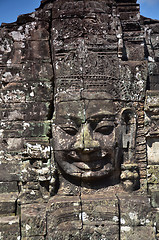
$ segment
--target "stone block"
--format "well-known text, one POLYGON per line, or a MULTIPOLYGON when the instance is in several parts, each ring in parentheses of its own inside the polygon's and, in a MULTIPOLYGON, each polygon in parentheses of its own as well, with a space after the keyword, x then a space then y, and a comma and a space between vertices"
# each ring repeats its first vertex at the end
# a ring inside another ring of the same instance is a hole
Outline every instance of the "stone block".
POLYGON ((48 118, 50 118, 51 107, 50 102, 44 102, 36 101, 38 102, 32 101, 25 103, 11 103, 1 104, 0 114, 1 120, 2 121, 0 126, 5 129, 8 130, 10 129, 11 130, 16 128, 16 125, 21 131, 22 126, 21 122, 19 121, 35 121, 48 120, 48 118), (20 123, 21 124, 21 128, 20 125, 20 123))
POLYGON ((6 64, 8 59, 10 63, 12 65, 14 65, 23 63, 27 60, 33 60, 31 61, 41 60, 50 62, 49 43, 49 41, 40 39, 42 40, 41 41, 31 40, 31 41, 27 39, 27 35, 26 37, 25 34, 19 31, 11 31, 10 34, 15 39, 16 39, 12 45, 12 50, 9 55, 9 59, 6 58, 8 57, 7 54, 5 59, 3 56, 3 60, 6 64))
POLYGON ((152 207, 157 208, 159 208, 159 189, 158 191, 152 190, 150 191, 151 197, 151 203, 152 207))
POLYGON ((46 240, 46 237, 44 236, 35 236, 31 237, 22 237, 22 240, 46 240))
POLYGON ((147 148, 148 160, 148 164, 150 165, 154 165, 152 164, 156 165, 158 164, 159 166, 159 138, 148 138, 147 141, 147 148))
POLYGON ((6 146, 6 150, 9 151, 15 151, 17 152, 23 149, 24 145, 23 146, 24 142, 23 138, 14 137, 10 137, 8 138, 4 138, 3 140, 3 144, 4 142, 6 146))
POLYGON ((50 146, 49 137, 38 137, 40 138, 30 137, 32 138, 26 138, 25 140, 26 152, 25 152, 27 160, 28 159, 50 159, 51 150, 50 146))
MULTIPOLYGON (((150 90, 146 92, 145 108, 146 113, 147 111, 153 113, 158 113, 159 109, 159 93, 158 89, 157 92, 155 88, 154 90, 150 90)), ((152 72, 154 68, 155 70, 155 66, 152 66, 152 70, 151 70, 152 72)), ((158 69, 158 64, 157 67, 158 69)))
MULTIPOLYGON (((36 171, 38 166, 38 163, 36 168, 35 169, 32 165, 34 161, 35 163, 35 160, 33 160, 30 164, 30 161, 28 160, 24 161, 23 161, 21 165, 21 181, 27 184, 31 183, 29 182, 33 182, 37 181, 38 175, 36 171)), ((40 165, 39 168, 40 170, 40 165)))
POLYGON ((148 72, 147 67, 147 63, 144 61, 133 61, 129 60, 131 61, 125 61, 121 62, 120 73, 120 77, 119 86, 120 90, 119 94, 121 99, 126 100, 126 99, 130 99, 134 101, 136 100, 137 101, 143 99, 144 99, 145 91, 142 91, 146 88, 147 72, 148 72), (133 74, 135 76, 134 78, 134 82, 132 82, 132 78, 133 74), (124 85, 121 81, 122 78, 124 82, 124 85), (132 84, 129 83, 131 82, 132 84))
POLYGON ((158 191, 159 189, 159 184, 155 184, 151 183, 153 184, 148 184, 148 190, 149 192, 154 191, 158 191))
POLYGON ((0 102, 7 103, 14 103, 12 102, 16 103, 25 102, 26 98, 26 92, 22 83, 10 83, 12 84, 8 84, 5 88, 1 90, 0 98, 0 102))
POLYGON ((31 122, 24 122, 23 125, 23 136, 26 137, 47 137, 48 134, 51 133, 51 125, 50 121, 45 121, 41 122, 39 121, 33 122, 29 121, 31 122))
POLYGON ((81 239, 81 234, 79 230, 64 230, 60 231, 56 230, 51 234, 50 231, 46 237, 46 240, 77 240, 81 239))
POLYGON ((15 215, 16 213, 17 206, 18 192, 16 193, 4 193, 0 194, 0 214, 11 214, 15 215))
POLYGON ((125 226, 127 227, 125 228, 130 227, 131 230, 131 227, 144 226, 152 226, 154 222, 154 215, 153 210, 151 207, 148 197, 143 195, 136 195, 132 193, 133 194, 118 194, 119 199, 120 213, 120 218, 121 226, 125 226))
POLYGON ((1 31, 0 33, 1 33, 0 35, 4 37, 1 37, 0 44, 0 57, 1 55, 0 61, 0 63, 3 67, 6 64, 12 54, 11 51, 12 53, 13 45, 14 43, 12 38, 9 36, 8 35, 5 31, 5 33, 1 31))
POLYGON ((64 196, 66 197, 58 196, 60 197, 56 196, 51 199, 50 200, 47 209, 47 225, 48 239, 53 239, 53 236, 56 236, 56 239, 65 239, 64 237, 66 233, 66 239, 74 239, 75 238, 68 238, 69 234, 71 237, 71 235, 76 236, 76 234, 79 236, 78 234, 80 229, 82 229, 81 208, 80 200, 78 196, 64 196))
POLYGON ((22 81, 22 78, 20 76, 20 71, 22 70, 22 66, 20 65, 16 65, 18 66, 8 67, 10 66, 6 67, 8 66, 4 67, 5 66, 1 67, 0 76, 2 83, 1 81, 2 85, 3 85, 10 84, 8 83, 22 81))
POLYGON ((157 212, 156 215, 156 226, 157 232, 159 235, 159 212, 157 212))
MULTIPOLYGON (((2 128, 1 133, 4 139, 9 138, 13 138, 30 137, 45 137, 51 133, 51 125, 50 121, 7 121, 9 122, 4 121, 0 123, 0 127, 2 128)), ((14 118, 16 114, 19 115, 19 113, 15 111, 14 112, 14 113, 12 111, 12 118, 14 114, 14 116, 14 118)))
POLYGON ((24 62, 26 60, 32 60, 36 61, 37 60, 41 60, 46 62, 50 62, 51 61, 49 49, 49 41, 42 40, 38 41, 34 41, 32 40, 30 41, 26 41, 25 43, 25 47, 22 52, 23 52, 22 61, 24 62))
MULTIPOLYGON (((36 179, 34 179, 34 182, 29 182, 29 181, 26 183, 22 183, 20 187, 21 187, 21 190, 18 198, 18 202, 19 204, 23 204, 38 203, 36 202, 42 201, 42 192, 40 190, 40 186, 39 182, 36 181, 36 179)), ((23 179, 22 180, 23 182, 23 179)), ((46 201, 46 198, 45 199, 46 201)))
POLYGON ((154 74, 156 73, 152 74, 154 75, 150 75, 150 90, 159 90, 159 80, 158 82, 159 77, 159 73, 154 74))
POLYGON ((96 195, 90 194, 92 195, 83 195, 82 193, 81 200, 81 213, 80 213, 83 225, 83 227, 81 231, 81 239, 89 240, 90 239, 96 240, 103 239, 114 240, 112 239, 118 240, 119 238, 119 219, 118 204, 118 200, 115 195, 111 195, 111 193, 109 196, 97 194, 96 195))
POLYGON ((147 168, 147 180, 148 184, 159 184, 159 165, 149 165, 147 168))
POLYGON ((98 195, 82 195, 81 200, 82 208, 81 215, 82 221, 84 225, 96 226, 96 225, 100 227, 105 227, 108 225, 118 225, 119 223, 118 201, 118 200, 115 195, 111 197, 112 196, 105 196, 100 195, 96 194, 98 195))
POLYGON ((104 226, 105 225, 100 226, 96 225, 95 226, 87 225, 89 226, 84 226, 82 230, 81 231, 81 239, 84 240, 103 240, 101 239, 110 240, 119 240, 119 227, 116 225, 110 224, 112 225, 107 224, 104 226))
POLYGON ((8 216, 6 217, 1 217, 0 220, 0 239, 3 240, 19 240, 21 239, 20 235, 20 231, 19 218, 18 216, 8 216))
MULTIPOLYGON (((18 161, 13 160, 14 157, 12 156, 8 156, 8 158, 12 158, 7 160, 12 160, 10 161, 4 161, 6 160, 1 161, 0 168, 0 182, 6 182, 19 181, 20 179, 20 166, 18 161)), ((7 156, 5 157, 7 158, 7 156)))
MULTIPOLYGON (((49 34, 48 30, 49 26, 49 23, 44 21, 36 21, 34 17, 33 19, 33 15, 30 14, 30 18, 32 18, 32 22, 28 22, 25 24, 21 25, 21 28, 17 29, 13 33, 11 30, 10 34, 13 38, 16 43, 17 41, 22 40, 17 37, 25 34, 25 40, 33 40, 31 41, 40 40, 48 40, 49 38, 49 34)), ((20 24, 20 21, 24 20, 23 16, 19 16, 18 21, 20 24)), ((29 13, 28 16, 29 18, 29 13)), ((27 18, 26 15, 25 17, 27 18)), ((37 20, 37 17, 36 18, 37 20)))
MULTIPOLYGON (((114 89, 111 89, 111 85, 114 88, 116 88, 115 83, 118 84, 119 70, 119 65, 118 58, 113 53, 112 56, 111 56, 105 53, 104 53, 100 55, 96 52, 101 51, 102 53, 101 45, 103 44, 105 47, 104 42, 99 45, 101 46, 100 47, 96 46, 95 47, 96 51, 92 52, 90 52, 88 56, 85 60, 85 63, 83 69, 83 73, 85 78, 84 81, 84 87, 85 89, 94 90, 94 92, 104 91, 108 92, 112 94, 114 89), (110 88, 106 88, 106 86, 108 87, 110 88), (89 73, 91 72, 92 74, 89 73), (93 89, 91 88, 94 87, 93 89)), ((112 48, 115 53, 115 48, 117 48, 117 43, 111 44, 113 43, 109 43, 109 47, 107 51, 111 51, 110 50, 109 48, 112 48)), ((119 89, 115 89, 116 92, 119 89)))
POLYGON ((152 34, 151 37, 151 43, 153 47, 154 50, 155 48, 155 50, 159 48, 159 34, 152 34))
POLYGON ((54 19, 58 18, 62 18, 62 17, 67 15, 69 17, 74 17, 83 15, 84 5, 85 4, 81 1, 77 1, 79 2, 64 2, 66 3, 61 5, 61 3, 60 2, 56 2, 52 7, 52 15, 53 19, 56 18, 54 19))
POLYGON ((53 97, 53 93, 52 82, 47 81, 33 82, 30 81, 25 83, 25 92, 26 102, 51 102, 53 97))
POLYGON ((38 102, 32 101, 34 102, 29 102, 26 104, 22 106, 21 107, 21 111, 24 116, 24 120, 28 122, 29 121, 35 121, 48 120, 48 117, 50 117, 48 113, 49 113, 50 109, 50 103, 48 102, 38 102))
POLYGON ((11 122, 9 121, 15 121, 15 122, 12 122, 13 125, 17 123, 14 123, 17 121, 21 121, 25 119, 24 118, 25 114, 22 111, 24 107, 25 109, 26 105, 25 103, 4 103, 6 104, 1 104, 0 116, 1 118, 1 128, 7 129, 10 125, 11 126, 11 122))
MULTIPOLYGON (((129 192, 133 192, 132 191, 139 188, 139 178, 138 165, 136 164, 122 164, 121 167, 121 174, 120 176, 121 182, 125 191, 129 192)), ((141 177, 141 172, 140 175, 141 177)), ((126 143, 127 145, 127 142, 126 143)))
MULTIPOLYGON (((123 11, 121 10, 122 6, 121 5, 119 10, 120 12, 120 19, 122 20, 126 20, 126 18, 129 22, 130 18, 130 13, 129 9, 125 6, 122 7, 124 8, 123 11)), ((138 11, 134 11, 138 9, 132 9, 131 16, 131 20, 134 21, 134 25, 135 25, 135 24, 139 18, 138 11)), ((131 28, 137 27, 135 26, 133 26, 132 24, 131 28)), ((129 28, 131 27, 126 26, 129 28)))
POLYGON ((50 159, 48 160, 39 160, 31 159, 29 160, 23 161, 22 165, 21 166, 21 181, 28 184, 32 182, 40 181, 41 182, 49 181, 51 178, 51 174, 53 170, 53 168, 51 171, 51 164, 50 159))
POLYGON ((67 17, 64 22, 63 19, 53 19, 52 24, 53 28, 52 33, 54 35, 52 35, 55 40, 56 40, 58 36, 58 39, 68 39, 73 38, 71 39, 78 38, 79 38, 79 41, 83 33, 83 20, 78 17, 74 18, 67 19, 67 17), (74 28, 72 32, 72 29, 72 25, 74 25, 74 28))
MULTIPOLYGON (((71 88, 71 83, 72 85, 73 83, 72 88, 74 87, 74 89, 78 89, 82 88, 82 82, 83 84, 82 75, 82 59, 78 59, 78 55, 77 54, 74 49, 74 51, 70 51, 67 53, 65 53, 65 58, 63 58, 63 56, 56 54, 55 57, 55 64, 56 76, 57 76, 56 80, 58 89, 62 89, 62 86, 64 90, 67 89, 71 88)), ((58 48, 60 47, 58 46, 57 46, 58 48)))
MULTIPOLYGON (((18 138, 22 137, 23 130, 22 125, 22 124, 19 120, 19 122, 14 121, 16 122, 11 121, 11 122, 2 121, 0 125, 1 125, 0 127, 2 128, 1 132, 4 139, 11 138, 18 138)), ((16 111, 12 114, 19 114, 16 111)))
MULTIPOLYGON (((20 121, 34 121, 48 120, 48 118, 52 118, 50 116, 50 114, 52 114, 51 109, 50 102, 43 102, 39 101, 35 102, 36 101, 29 101, 31 102, 15 103, 16 102, 12 103, 1 104, 0 116, 1 118, 1 126, 3 129, 3 125, 7 123, 4 122, 8 122, 8 126, 10 126, 12 120, 12 125, 17 124, 16 120, 17 122, 18 120, 20 125, 20 121)), ((6 127, 7 129, 7 124, 6 127)))
POLYGON ((140 61, 144 60, 144 46, 142 42, 139 43, 138 41, 134 42, 136 41, 132 42, 127 42, 125 43, 127 56, 129 60, 140 61))
POLYGON ((24 64, 23 62, 22 67, 22 69, 20 73, 19 73, 21 78, 25 81, 27 80, 28 81, 39 80, 52 81, 53 77, 53 74, 52 67, 51 63, 46 62, 34 61, 28 61, 24 64))
POLYGON ((10 182, 0 182, 0 194, 3 193, 18 192, 18 185, 17 181, 12 181, 10 182))
MULTIPOLYGON (((93 6, 94 16, 95 17, 94 21, 90 21, 90 15, 86 13, 86 16, 83 21, 84 33, 88 32, 87 33, 87 36, 91 37, 92 36, 100 37, 104 40, 105 39, 107 39, 110 34, 114 35, 116 35, 112 33, 114 32, 115 33, 114 29, 110 29, 109 26, 109 25, 112 20, 112 18, 108 16, 107 12, 100 14, 99 13, 97 9, 97 7, 95 11, 94 7, 93 6), (106 25, 105 22, 109 23, 106 25), (88 33, 89 31, 89 35, 88 33)), ((108 44, 107 43, 103 52, 107 51, 108 44)), ((117 43, 117 36, 115 40, 117 43)), ((91 8, 90 6, 89 8, 91 8)), ((108 8, 107 9, 108 11, 108 8)), ((117 49, 116 50, 117 52, 117 49)))
POLYGON ((123 240, 138 240, 140 239, 145 240, 149 239, 154 240, 156 240, 155 231, 154 227, 141 226, 135 227, 126 226, 122 226, 121 228, 121 232, 120 239, 123 240))
MULTIPOLYGON (((35 204, 31 204, 21 205, 21 223, 22 239, 26 237, 31 237, 42 236, 46 235, 46 207, 43 203, 39 204, 33 203, 35 204)), ((38 238, 36 239, 38 240, 38 238)))
MULTIPOLYGON (((155 49, 157 50, 154 50, 155 56, 155 61, 158 62, 159 62, 159 49, 155 49)), ((158 43, 158 45, 159 45, 159 44, 158 43)))

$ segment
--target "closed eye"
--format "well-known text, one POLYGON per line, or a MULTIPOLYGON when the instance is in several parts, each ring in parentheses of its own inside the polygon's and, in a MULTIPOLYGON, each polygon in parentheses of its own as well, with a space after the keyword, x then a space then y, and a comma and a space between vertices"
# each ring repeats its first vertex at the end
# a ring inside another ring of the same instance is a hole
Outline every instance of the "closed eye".
POLYGON ((61 127, 66 133, 73 136, 77 134, 76 133, 79 131, 74 127, 61 127))
POLYGON ((102 127, 97 127, 95 130, 95 131, 100 133, 104 135, 108 135, 111 134, 114 128, 114 126, 100 126, 102 127))

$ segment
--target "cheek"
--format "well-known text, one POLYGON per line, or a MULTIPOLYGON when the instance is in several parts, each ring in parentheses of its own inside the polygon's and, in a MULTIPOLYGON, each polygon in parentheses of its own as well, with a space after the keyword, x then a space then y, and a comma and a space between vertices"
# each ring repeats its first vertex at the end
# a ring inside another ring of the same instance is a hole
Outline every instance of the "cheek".
POLYGON ((107 135, 106 135, 99 133, 95 133, 94 136, 95 140, 97 140, 100 144, 101 149, 108 149, 112 150, 115 149, 115 142, 116 144, 115 137, 115 132, 114 130, 111 134, 107 135))
POLYGON ((58 162, 62 161, 60 160, 63 159, 63 154, 65 154, 61 151, 54 151, 54 159, 58 162))
POLYGON ((64 162, 66 161, 65 156, 65 152, 63 151, 54 151, 54 158, 57 163, 63 168, 64 168, 64 162))
POLYGON ((72 145, 73 146, 76 139, 75 138, 77 137, 69 135, 65 132, 59 127, 58 126, 54 126, 52 130, 53 140, 53 148, 55 151, 58 150, 67 150, 72 149, 72 145))

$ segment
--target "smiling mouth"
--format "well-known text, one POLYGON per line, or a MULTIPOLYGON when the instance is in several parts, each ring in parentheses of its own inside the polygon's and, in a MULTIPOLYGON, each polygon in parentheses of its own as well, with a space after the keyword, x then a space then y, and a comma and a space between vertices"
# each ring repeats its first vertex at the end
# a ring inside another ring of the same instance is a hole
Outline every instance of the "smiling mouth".
POLYGON ((88 154, 83 155, 80 157, 76 155, 76 157, 71 155, 72 154, 68 154, 68 161, 71 165, 72 164, 79 169, 83 171, 98 171, 104 168, 108 168, 106 169, 108 170, 112 168, 111 159, 110 155, 106 153, 103 157, 101 156, 96 156, 92 155, 92 156, 88 154))
POLYGON ((78 168, 82 170, 88 171, 92 170, 94 171, 98 171, 104 167, 104 165, 103 160, 97 160, 99 161, 90 162, 92 163, 78 162, 74 162, 73 164, 78 168))

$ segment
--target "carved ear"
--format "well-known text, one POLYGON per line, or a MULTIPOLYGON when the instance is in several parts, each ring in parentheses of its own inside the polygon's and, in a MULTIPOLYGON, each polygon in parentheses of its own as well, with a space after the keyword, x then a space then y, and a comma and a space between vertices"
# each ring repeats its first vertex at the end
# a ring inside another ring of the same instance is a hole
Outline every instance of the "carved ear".
POLYGON ((127 108, 122 111, 121 118, 122 136, 122 145, 124 154, 123 155, 123 163, 126 162, 131 162, 131 163, 135 161, 135 148, 136 130, 136 117, 134 112, 131 108, 127 108))
POLYGON ((121 172, 120 179, 124 189, 127 191, 132 191, 138 189, 140 186, 138 166, 135 162, 136 146, 136 116, 134 111, 130 108, 125 108, 127 109, 123 109, 121 116, 122 137, 123 157, 123 163, 121 166, 121 172))

